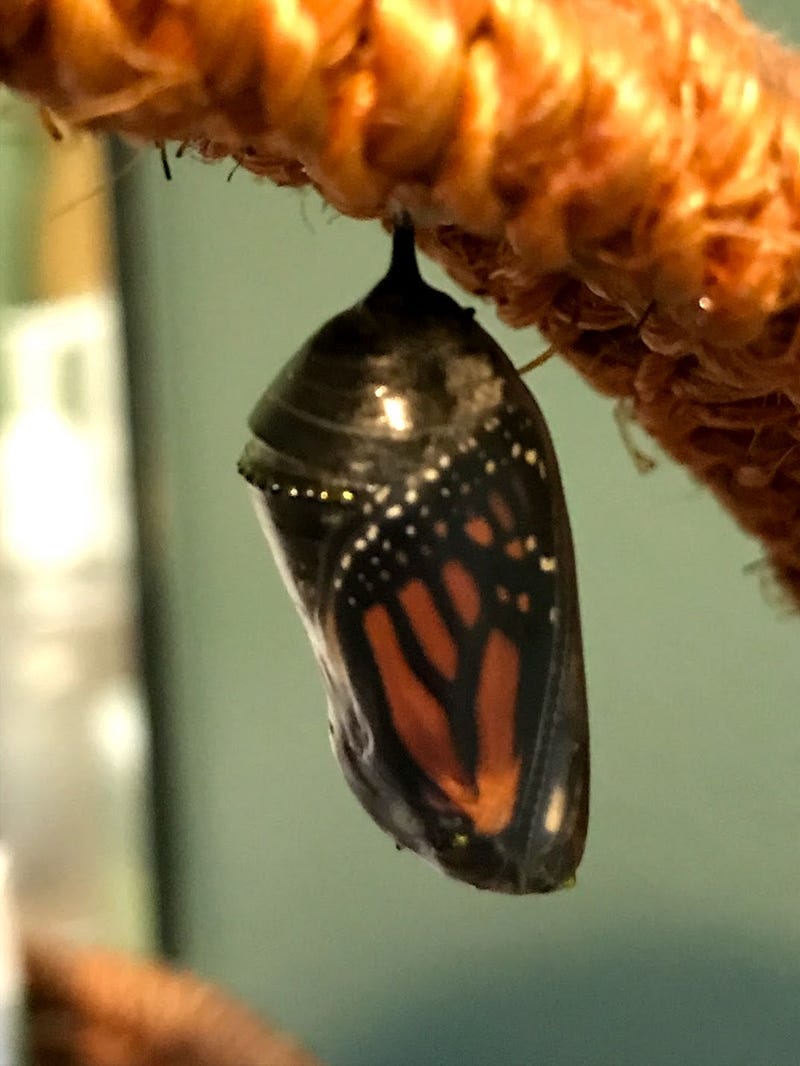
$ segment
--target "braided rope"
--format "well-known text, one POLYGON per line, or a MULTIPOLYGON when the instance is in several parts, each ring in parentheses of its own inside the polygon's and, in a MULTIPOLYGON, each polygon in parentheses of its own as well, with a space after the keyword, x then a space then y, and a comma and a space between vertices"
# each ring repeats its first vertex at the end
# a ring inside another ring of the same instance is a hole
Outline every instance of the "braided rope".
POLYGON ((493 298, 503 319, 516 326, 536 324, 593 385, 608 395, 630 398, 637 418, 671 454, 708 484, 748 531, 760 537, 787 586, 800 598, 800 60, 747 22, 733 0, 225 0, 0 0, 0 78, 78 126, 118 130, 140 138, 189 142, 207 159, 229 154, 254 172, 286 184, 313 183, 340 211, 360 217, 383 216, 398 202, 410 210, 421 229, 421 243, 467 290, 493 298))

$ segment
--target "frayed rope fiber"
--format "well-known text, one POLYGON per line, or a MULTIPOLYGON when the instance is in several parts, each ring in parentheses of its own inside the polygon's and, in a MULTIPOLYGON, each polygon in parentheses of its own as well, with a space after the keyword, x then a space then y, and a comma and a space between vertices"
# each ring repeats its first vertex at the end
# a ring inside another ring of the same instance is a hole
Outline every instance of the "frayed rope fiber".
POLYGON ((284 184, 312 183, 342 213, 382 218, 399 205, 409 209, 420 230, 420 243, 468 290, 495 300, 502 318, 514 326, 536 325, 597 389, 630 402, 636 417, 667 451, 709 485, 747 531, 759 536, 785 585, 800 600, 800 58, 748 23, 732 0, 221 0, 0 0, 0 78, 76 126, 120 131, 141 139, 186 141, 207 159, 230 155, 250 170, 284 184))

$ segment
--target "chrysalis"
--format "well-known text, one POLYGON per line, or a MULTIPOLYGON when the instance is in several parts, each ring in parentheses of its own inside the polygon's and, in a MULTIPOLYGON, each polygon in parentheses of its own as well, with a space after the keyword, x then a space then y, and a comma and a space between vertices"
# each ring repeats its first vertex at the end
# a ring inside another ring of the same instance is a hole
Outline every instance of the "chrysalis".
POLYGON ((508 893, 548 892, 572 882, 584 848, 588 817, 589 761, 587 712, 576 574, 570 525, 553 445, 539 407, 502 350, 474 321, 472 313, 424 282, 417 269, 412 229, 397 227, 390 271, 361 302, 328 322, 309 340, 262 396, 249 422, 253 433, 239 465, 251 485, 259 518, 312 642, 326 681, 332 744, 348 783, 366 810, 401 846, 414 850, 453 876, 478 887, 508 893))

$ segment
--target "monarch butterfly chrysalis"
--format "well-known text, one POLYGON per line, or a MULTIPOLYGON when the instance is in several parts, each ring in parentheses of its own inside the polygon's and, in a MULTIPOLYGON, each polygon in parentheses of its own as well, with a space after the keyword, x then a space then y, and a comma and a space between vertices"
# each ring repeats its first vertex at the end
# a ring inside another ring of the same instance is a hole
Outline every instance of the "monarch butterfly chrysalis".
POLYGON ((287 586, 305 623, 326 681, 332 744, 350 787, 372 818, 401 845, 416 851, 453 876, 478 887, 508 893, 548 892, 572 882, 584 848, 588 818, 589 763, 587 710, 576 576, 571 532, 554 449, 542 413, 508 358, 465 309, 424 282, 417 268, 412 228, 398 224, 389 273, 360 303, 329 321, 307 342, 263 395, 249 420, 253 435, 240 461, 240 471, 251 484, 257 511, 287 586))

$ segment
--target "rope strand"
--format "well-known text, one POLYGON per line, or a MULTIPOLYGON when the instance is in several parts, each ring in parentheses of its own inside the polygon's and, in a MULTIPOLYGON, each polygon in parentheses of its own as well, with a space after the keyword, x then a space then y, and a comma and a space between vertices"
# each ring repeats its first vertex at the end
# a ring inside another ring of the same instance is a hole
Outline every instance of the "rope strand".
POLYGON ((26 945, 25 959, 32 1063, 36 1066, 267 1066, 320 1066, 318 1060, 285 1035, 275 1032, 232 998, 189 973, 170 970, 165 966, 108 951, 32 939, 26 945))

